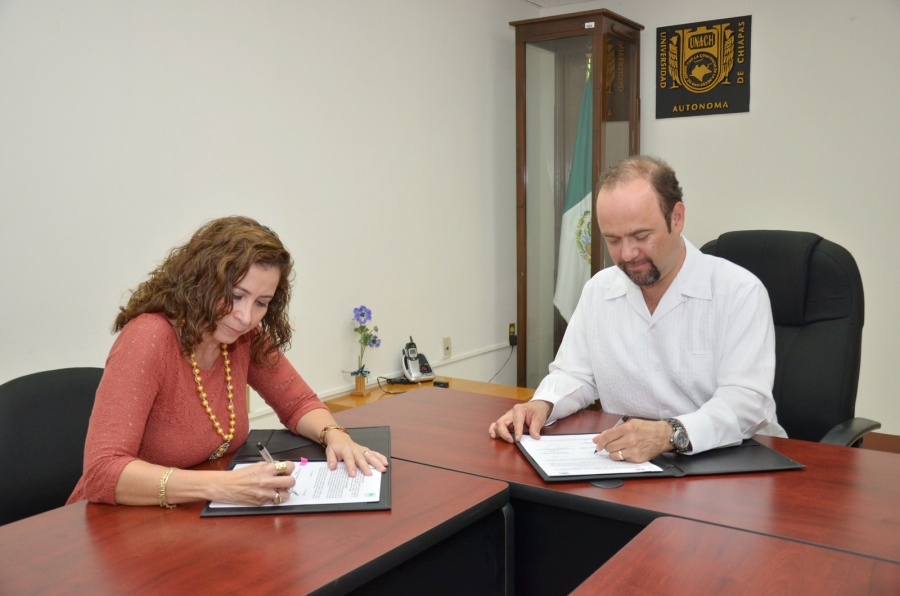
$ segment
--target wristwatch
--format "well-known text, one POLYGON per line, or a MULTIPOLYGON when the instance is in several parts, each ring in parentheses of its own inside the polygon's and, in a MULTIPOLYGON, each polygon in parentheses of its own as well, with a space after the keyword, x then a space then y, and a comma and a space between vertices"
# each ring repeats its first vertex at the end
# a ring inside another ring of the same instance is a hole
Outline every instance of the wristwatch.
POLYGON ((690 449, 690 440, 686 430, 681 422, 675 418, 665 419, 674 429, 669 441, 678 453, 684 453, 690 449))

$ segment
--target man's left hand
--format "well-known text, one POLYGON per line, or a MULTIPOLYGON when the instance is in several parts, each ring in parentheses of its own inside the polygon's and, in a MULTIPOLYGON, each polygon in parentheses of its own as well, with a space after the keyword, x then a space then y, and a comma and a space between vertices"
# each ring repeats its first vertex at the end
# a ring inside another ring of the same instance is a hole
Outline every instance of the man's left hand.
POLYGON ((597 446, 597 451, 606 450, 612 459, 637 463, 647 462, 662 453, 674 449, 669 440, 674 430, 667 421, 651 421, 633 418, 624 423, 601 433, 592 439, 597 446))

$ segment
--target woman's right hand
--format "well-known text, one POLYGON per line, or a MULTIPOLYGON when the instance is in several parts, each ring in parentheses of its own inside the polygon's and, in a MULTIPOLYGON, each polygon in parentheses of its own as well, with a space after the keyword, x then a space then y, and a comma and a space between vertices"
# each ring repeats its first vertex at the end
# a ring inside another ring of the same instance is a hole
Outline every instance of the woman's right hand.
MULTIPOLYGON (((167 503, 173 505, 201 500, 209 500, 223 503, 259 506, 287 500, 290 490, 296 482, 292 474, 296 464, 286 460, 284 475, 277 475, 276 464, 261 462, 252 464, 230 471, 218 471, 174 469, 167 477, 165 491, 167 503)), ((160 505, 159 488, 167 468, 135 459, 125 466, 116 488, 115 503, 125 505, 160 505)))
POLYGON ((278 503, 287 500, 296 481, 292 475, 296 465, 292 462, 286 460, 286 475, 277 475, 276 464, 260 462, 223 473, 223 484, 216 489, 222 494, 216 494, 212 500, 224 503, 260 506, 272 503, 278 503))

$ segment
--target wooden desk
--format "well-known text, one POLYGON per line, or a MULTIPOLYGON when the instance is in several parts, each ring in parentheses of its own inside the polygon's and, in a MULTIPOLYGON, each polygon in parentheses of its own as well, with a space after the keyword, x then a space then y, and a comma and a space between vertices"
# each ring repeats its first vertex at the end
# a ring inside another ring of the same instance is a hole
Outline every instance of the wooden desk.
POLYGON ((671 593, 718 596, 753 594, 788 594, 792 596, 842 596, 846 594, 895 594, 900 586, 900 564, 766 536, 670 517, 662 517, 657 519, 574 591, 572 596, 584 596, 605 593, 621 595, 671 593))
POLYGON ((508 501, 508 489, 503 483, 393 459, 392 511, 200 518, 201 503, 186 504, 170 510, 153 507, 104 506, 82 502, 0 527, 0 589, 3 593, 166 594, 225 593, 280 594, 288 593, 343 594, 359 589, 363 593, 390 593, 406 587, 418 593, 501 593, 512 590, 506 576, 504 509, 508 501), (469 581, 480 574, 492 587, 469 581), (457 573, 462 564, 473 575, 457 573), (434 573, 442 573, 436 589, 434 573))
MULTIPOLYGON (((900 563, 900 457, 891 454, 791 440, 757 437, 762 442, 809 467, 803 470, 676 479, 638 479, 626 481, 623 488, 604 490, 582 483, 544 483, 514 445, 488 438, 488 425, 511 407, 508 399, 430 387, 337 414, 344 426, 391 425, 393 457, 510 482, 516 522, 516 584, 523 590, 548 575, 558 578, 571 560, 578 562, 582 580, 652 521, 662 515, 672 515, 894 561, 900 563), (559 569, 545 564, 553 557, 559 558, 559 569), (574 525, 569 535, 558 528, 574 525), (547 545, 543 551, 534 546, 535 541, 547 545)), ((618 416, 584 410, 545 429, 546 433, 598 432, 613 425, 618 416)))

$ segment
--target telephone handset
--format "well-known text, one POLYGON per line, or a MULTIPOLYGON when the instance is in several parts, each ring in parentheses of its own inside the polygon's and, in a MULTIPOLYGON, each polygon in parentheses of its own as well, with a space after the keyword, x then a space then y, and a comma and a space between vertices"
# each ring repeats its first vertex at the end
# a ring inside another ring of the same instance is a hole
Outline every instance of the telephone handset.
POLYGON ((402 351, 402 367, 404 376, 411 382, 415 383, 433 380, 435 376, 424 354, 419 353, 411 335, 410 340, 402 351))

